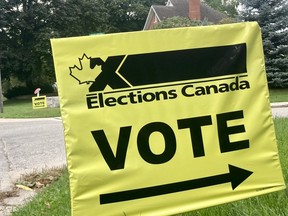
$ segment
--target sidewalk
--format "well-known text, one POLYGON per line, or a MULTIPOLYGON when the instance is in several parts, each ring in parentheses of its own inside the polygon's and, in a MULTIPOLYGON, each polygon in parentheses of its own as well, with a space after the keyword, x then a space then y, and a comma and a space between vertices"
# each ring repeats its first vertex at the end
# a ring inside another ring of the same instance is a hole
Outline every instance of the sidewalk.
POLYGON ((271 108, 277 108, 284 107, 288 107, 288 102, 277 102, 275 103, 271 103, 271 108))

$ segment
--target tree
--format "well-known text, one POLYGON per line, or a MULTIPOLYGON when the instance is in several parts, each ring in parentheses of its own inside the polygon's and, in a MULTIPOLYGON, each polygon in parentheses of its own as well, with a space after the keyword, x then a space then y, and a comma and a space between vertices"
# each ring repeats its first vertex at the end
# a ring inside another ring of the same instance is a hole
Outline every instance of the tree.
POLYGON ((238 13, 237 11, 237 7, 239 4, 239 0, 204 0, 204 4, 205 3, 214 9, 219 11, 223 13, 232 18, 233 18, 237 17, 238 13))
POLYGON ((25 81, 28 87, 33 86, 33 80, 39 81, 40 76, 46 74, 45 67, 46 63, 45 54, 48 52, 47 47, 38 44, 43 42, 47 38, 43 38, 45 33, 49 33, 46 15, 49 12, 45 5, 35 0, 23 0, 19 1, 2 1, 1 4, 2 11, 5 16, 5 25, 0 28, 7 42, 5 43, 6 49, 2 59, 1 65, 3 69, 5 78, 12 76, 16 76, 21 80, 25 81))
MULTIPOLYGON (((8 50, 7 41, 8 43, 8 35, 7 35, 5 30, 9 24, 9 21, 12 19, 9 19, 9 14, 7 13, 7 9, 9 9, 8 3, 5 1, 0 1, 0 70, 3 69, 3 62, 7 62, 7 58, 6 58, 8 50)), ((3 70, 2 71, 2 78, 6 78, 8 75, 7 71, 3 70)))
POLYGON ((59 0, 51 0, 50 8, 51 14, 48 21, 54 33, 53 37, 59 37, 80 36, 89 35, 95 33, 100 33, 107 32, 108 26, 108 21, 109 17, 108 10, 105 6, 105 0, 65 0, 67 1, 59 0))
POLYGON ((2 78, 6 80, 12 77, 16 77, 25 83, 28 88, 32 89, 41 85, 50 84, 54 83, 55 79, 50 42, 50 38, 90 35, 89 34, 125 31, 142 30, 151 4, 164 4, 167 0, 113 0, 109 1, 103 0, 0 0, 0 69, 2 69, 2 78))
POLYGON ((150 8, 153 4, 157 4, 164 5, 167 0, 112 0, 110 1, 105 1, 105 6, 109 11, 109 28, 108 32, 123 32, 141 30, 143 29, 148 13, 150 8))
POLYGON ((154 29, 158 29, 173 28, 183 27, 198 26, 208 25, 210 24, 209 22, 205 20, 201 21, 195 20, 191 20, 187 17, 183 17, 175 16, 170 18, 169 18, 161 22, 156 24, 154 27, 154 29))
POLYGON ((2 94, 3 96, 2 89, 2 85, 1 72, 1 68, 0 70, 0 113, 3 113, 3 99, 2 94))
POLYGON ((246 21, 257 21, 262 29, 263 44, 268 82, 271 87, 288 87, 288 24, 288 0, 241 0, 241 8, 240 14, 242 19, 246 21))
POLYGON ((107 28, 107 22, 108 16, 107 11, 103 5, 103 0, 18 0, 4 1, 2 0, 0 4, 0 16, 1 20, 0 25, 1 42, 0 46, 1 50, 0 54, 2 61, 0 62, 3 73, 3 77, 7 78, 14 76, 25 82, 28 88, 33 88, 37 85, 45 85, 53 83, 55 80, 50 44, 50 38, 61 37, 85 35, 97 32, 104 32, 107 28))

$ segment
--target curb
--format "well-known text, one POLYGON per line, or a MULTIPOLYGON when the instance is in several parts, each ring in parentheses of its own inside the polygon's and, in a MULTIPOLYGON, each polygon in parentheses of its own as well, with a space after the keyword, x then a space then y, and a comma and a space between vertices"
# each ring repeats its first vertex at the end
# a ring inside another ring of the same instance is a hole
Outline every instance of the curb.
POLYGON ((271 103, 270 106, 271 104, 271 108, 279 108, 288 107, 288 102, 280 102, 276 103, 271 103))
POLYGON ((62 118, 60 117, 49 117, 45 118, 0 118, 0 122, 27 122, 31 121, 29 122, 34 121, 47 121, 45 120, 51 121, 55 120, 59 121, 60 119, 62 122, 62 118))

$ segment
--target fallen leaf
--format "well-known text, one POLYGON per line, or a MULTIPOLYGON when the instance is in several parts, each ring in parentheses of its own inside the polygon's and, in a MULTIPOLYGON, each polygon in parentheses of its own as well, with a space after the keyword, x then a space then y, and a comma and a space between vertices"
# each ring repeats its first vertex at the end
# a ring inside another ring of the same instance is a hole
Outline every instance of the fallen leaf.
POLYGON ((54 179, 54 177, 52 176, 48 176, 47 179, 51 181, 55 180, 54 179))
POLYGON ((36 186, 37 188, 41 188, 45 185, 40 182, 36 182, 36 186))
POLYGON ((17 184, 16 187, 21 189, 29 191, 34 191, 32 189, 24 185, 21 185, 17 184))
POLYGON ((49 209, 51 208, 51 204, 49 202, 45 202, 46 207, 49 209))

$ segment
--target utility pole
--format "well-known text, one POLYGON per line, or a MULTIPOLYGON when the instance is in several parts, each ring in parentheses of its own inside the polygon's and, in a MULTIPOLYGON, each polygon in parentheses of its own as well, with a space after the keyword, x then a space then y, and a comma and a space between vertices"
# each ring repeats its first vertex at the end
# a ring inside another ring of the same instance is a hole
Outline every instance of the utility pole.
POLYGON ((2 93, 3 95, 2 88, 1 73, 1 68, 0 70, 0 113, 3 113, 3 109, 4 111, 3 106, 3 98, 2 93))

